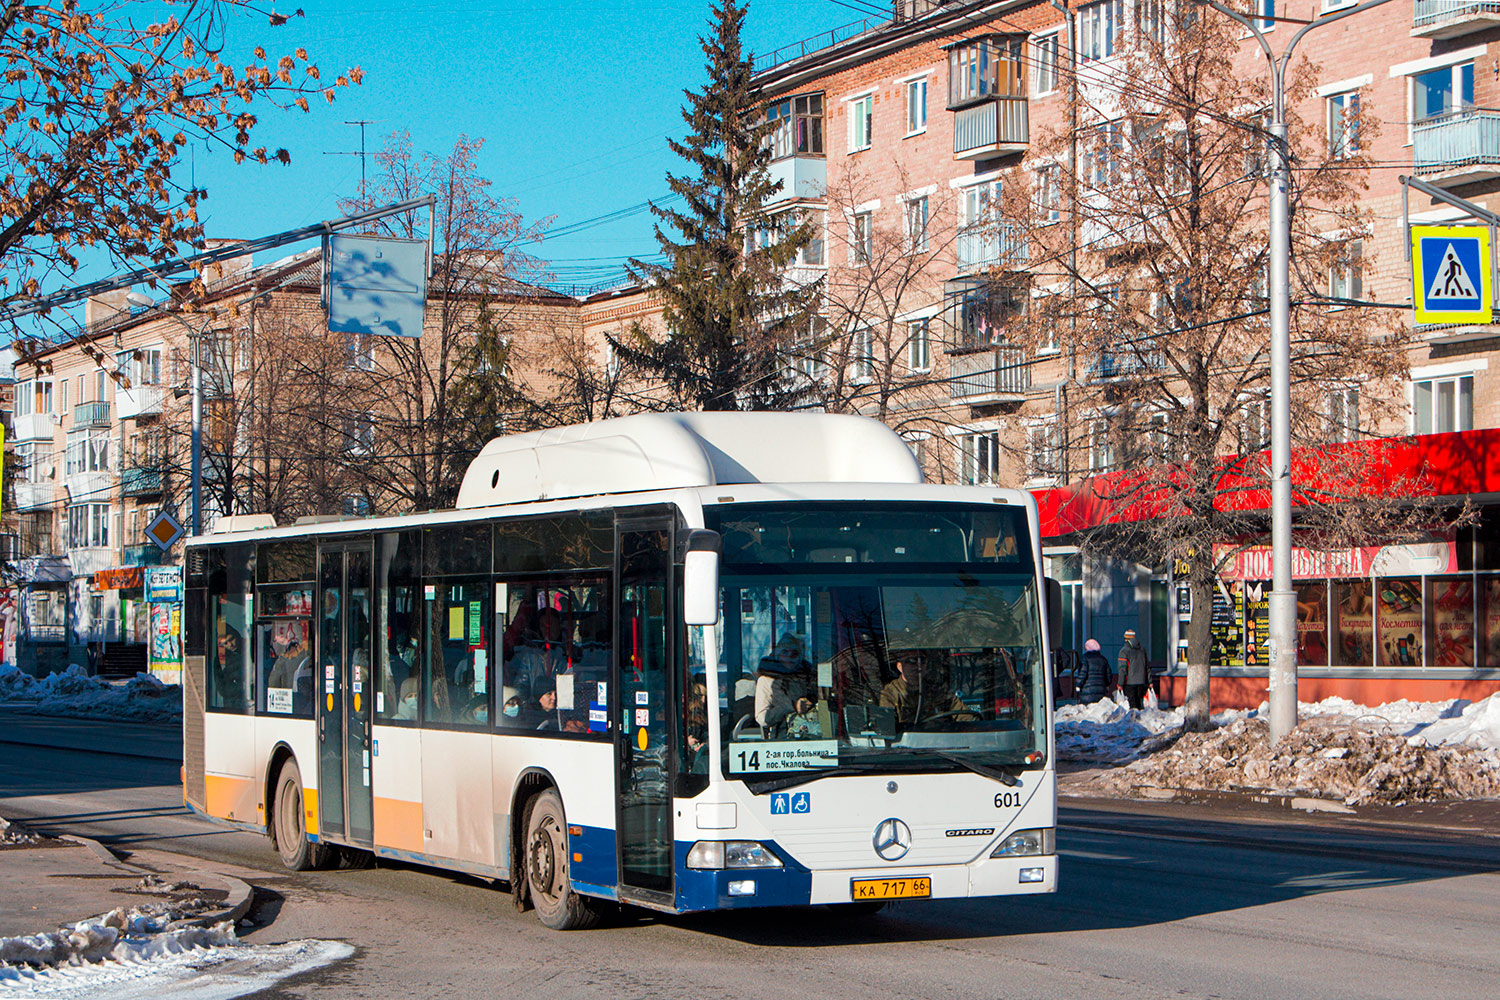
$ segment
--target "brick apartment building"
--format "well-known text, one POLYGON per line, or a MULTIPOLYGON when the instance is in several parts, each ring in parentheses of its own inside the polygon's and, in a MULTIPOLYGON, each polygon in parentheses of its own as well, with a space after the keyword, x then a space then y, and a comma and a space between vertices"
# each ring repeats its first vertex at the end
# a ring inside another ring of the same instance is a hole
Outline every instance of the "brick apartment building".
MULTIPOLYGON (((1093 635, 1109 648, 1133 627, 1180 693, 1187 599, 1172 565, 1125 565, 1090 552, 1088 530, 1113 515, 1089 485, 1139 462, 1090 415, 1068 412, 1069 396, 1110 379, 1115 361, 1097 339, 1070 343, 1066 327, 1028 340, 1008 335, 1043 290, 1058 286, 1056 239, 1098 176, 1107 168, 1083 138, 1064 156, 1056 137, 1107 135, 1128 146, 1142 126, 1110 122, 1108 90, 1129 87, 1127 55, 1144 32, 1161 32, 1173 9, 1157 0, 894 4, 893 17, 863 22, 756 57, 756 86, 774 126, 772 174, 784 183, 773 211, 794 211, 821 231, 801 266, 826 273, 828 316, 796 363, 811 377, 834 370, 866 388, 827 394, 830 407, 872 413, 902 429, 936 479, 1026 485, 1039 496, 1050 574, 1065 582, 1069 647, 1093 635), (878 288, 882 242, 906 255, 897 294, 878 288)), ((1410 309, 1380 313, 1399 325, 1410 371, 1403 379, 1304 386, 1324 409, 1328 437, 1381 462, 1393 455, 1434 496, 1477 504, 1480 523, 1421 543, 1297 555, 1301 698, 1480 697, 1500 688, 1500 513, 1487 467, 1500 439, 1500 386, 1487 369, 1500 344, 1493 326, 1414 328, 1410 309)), ((1308 284, 1331 299, 1410 303, 1400 174, 1412 174, 1490 209, 1500 206, 1500 55, 1500 7, 1466 0, 1396 0, 1308 32, 1292 65, 1305 73, 1292 107, 1329 160, 1355 156, 1367 223, 1308 284)), ((1215 705, 1257 704, 1263 697, 1269 561, 1260 546, 1227 563, 1213 614, 1215 705)), ((1257 0, 1249 5, 1276 53, 1302 25, 1355 5, 1337 0, 1257 0)), ((1237 29, 1236 71, 1246 79, 1267 79, 1265 59, 1250 33, 1237 29)), ((1240 446, 1254 452, 1267 445, 1263 402, 1238 412, 1240 446)), ((1464 221, 1461 210, 1412 194, 1411 222, 1464 221)), ((1200 4, 1197 18, 1224 17, 1200 4)), ((1243 109, 1251 124, 1265 106, 1243 109)))

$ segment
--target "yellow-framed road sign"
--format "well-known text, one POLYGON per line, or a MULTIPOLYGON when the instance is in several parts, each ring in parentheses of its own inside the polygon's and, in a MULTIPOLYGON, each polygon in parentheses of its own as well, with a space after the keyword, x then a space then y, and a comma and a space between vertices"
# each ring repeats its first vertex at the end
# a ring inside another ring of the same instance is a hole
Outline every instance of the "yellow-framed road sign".
POLYGON ((1478 225, 1458 226, 1423 225, 1410 228, 1413 275, 1413 300, 1416 324, 1491 323, 1494 298, 1492 262, 1491 227, 1478 225))

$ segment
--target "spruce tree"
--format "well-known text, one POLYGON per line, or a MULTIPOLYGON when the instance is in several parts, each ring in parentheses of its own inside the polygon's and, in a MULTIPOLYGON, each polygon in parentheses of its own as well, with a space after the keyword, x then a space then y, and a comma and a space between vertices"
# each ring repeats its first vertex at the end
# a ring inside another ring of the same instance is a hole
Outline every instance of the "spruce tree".
POLYGON ((783 372, 784 349, 815 306, 816 285, 799 285, 788 277, 788 268, 813 234, 807 224, 773 225, 763 206, 779 187, 768 175, 770 152, 763 142, 766 132, 751 86, 752 62, 742 51, 740 35, 748 5, 726 0, 713 8, 709 34, 700 40, 707 59, 707 81, 699 91, 684 91, 683 117, 691 132, 680 141, 669 140, 669 146, 688 166, 683 176, 668 174, 668 188, 685 203, 680 209, 652 204, 656 238, 667 263, 629 262, 632 276, 657 293, 668 333, 666 340, 652 341, 639 331, 616 347, 621 359, 647 378, 661 379, 670 392, 670 404, 707 410, 772 409, 789 403, 789 383, 783 372))

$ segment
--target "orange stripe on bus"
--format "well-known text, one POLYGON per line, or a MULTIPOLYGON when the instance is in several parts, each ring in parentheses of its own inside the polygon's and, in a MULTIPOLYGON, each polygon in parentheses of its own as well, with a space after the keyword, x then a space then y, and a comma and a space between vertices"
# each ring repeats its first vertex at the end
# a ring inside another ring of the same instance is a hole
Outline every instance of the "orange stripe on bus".
POLYGON ((419 853, 424 851, 422 803, 376 796, 373 801, 374 842, 378 846, 419 853))
POLYGON ((244 822, 252 822, 258 820, 253 814, 258 803, 253 781, 249 779, 210 774, 205 776, 205 811, 212 816, 244 822))
POLYGON ((319 831, 317 790, 304 788, 304 829, 307 834, 317 835, 319 831))

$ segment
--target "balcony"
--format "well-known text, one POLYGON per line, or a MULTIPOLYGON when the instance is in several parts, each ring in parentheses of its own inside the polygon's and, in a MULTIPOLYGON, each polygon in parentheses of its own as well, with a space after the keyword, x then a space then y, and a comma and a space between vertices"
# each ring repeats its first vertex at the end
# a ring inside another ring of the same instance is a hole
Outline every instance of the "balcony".
POLYGON ((13 485, 15 507, 19 510, 29 510, 51 506, 56 501, 56 489, 51 481, 35 482, 17 482, 13 485))
POLYGON ((124 419, 147 415, 155 415, 161 412, 163 395, 160 386, 140 385, 125 389, 121 388, 116 390, 116 404, 119 418, 124 419))
POLYGON ((72 417, 74 429, 97 427, 109 427, 111 422, 110 415, 110 403, 102 401, 80 403, 74 406, 72 417))
POLYGON ((57 422, 51 413, 38 413, 14 417, 12 439, 16 441, 39 440, 52 440, 57 422))
POLYGON ((1121 354, 1109 352, 1101 352, 1087 368, 1087 377, 1092 380, 1106 381, 1134 376, 1140 376, 1163 371, 1166 365, 1165 359, 1160 353, 1150 352, 1142 354, 1121 354))
POLYGON ((155 496, 161 494, 163 487, 163 470, 159 467, 127 467, 122 472, 122 492, 125 497, 155 496))
POLYGON ((990 101, 957 110, 955 115, 954 136, 954 158, 960 160, 978 160, 1022 152, 1029 146, 1029 111, 1027 97, 998 97, 990 101))
POLYGON ((1415 124, 1412 129, 1413 145, 1413 170, 1417 176, 1448 185, 1458 185, 1500 176, 1500 113, 1485 111, 1467 111, 1415 124))
POLYGON ((1016 401, 1023 399, 1031 384, 1031 373, 1024 349, 1013 345, 1001 344, 980 352, 950 356, 949 396, 954 403, 979 404, 989 402, 1016 401))
POLYGON ((1021 270, 1028 259, 1029 247, 1025 232, 1017 225, 1006 223, 991 223, 964 229, 958 235, 956 241, 957 263, 961 271, 978 267, 996 267, 1002 270, 1021 270))
POLYGON ((767 167, 770 180, 781 183, 781 188, 767 200, 767 206, 789 201, 820 200, 825 197, 827 184, 827 161, 823 156, 794 155, 771 161, 767 167))
POLYGON ((1413 26, 1410 36, 1434 39, 1453 38, 1494 27, 1500 23, 1500 0, 1414 0, 1413 26))

